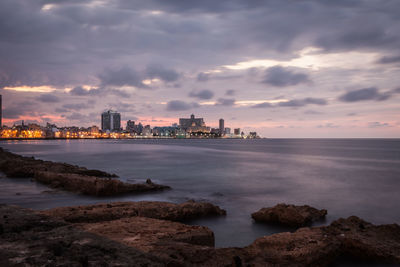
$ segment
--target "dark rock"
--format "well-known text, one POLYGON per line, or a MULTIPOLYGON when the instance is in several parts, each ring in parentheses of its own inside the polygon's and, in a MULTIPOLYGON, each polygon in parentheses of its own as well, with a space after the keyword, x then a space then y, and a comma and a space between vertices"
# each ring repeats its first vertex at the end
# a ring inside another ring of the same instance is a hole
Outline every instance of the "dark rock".
POLYGON ((132 184, 123 182, 113 178, 118 176, 97 170, 89 170, 83 167, 63 163, 59 163, 34 159, 33 157, 25 157, 6 151, 0 148, 0 171, 2 171, 9 177, 17 177, 21 178, 28 177, 34 177, 37 181, 48 185, 52 187, 85 194, 99 196, 110 196, 119 194, 134 193, 167 189, 171 187, 155 184, 149 179, 144 184, 132 184))
POLYGON ((46 171, 48 172, 36 172, 34 177, 39 182, 49 185, 54 188, 59 188, 70 191, 79 192, 83 194, 98 196, 109 196, 121 194, 132 193, 161 190, 168 189, 169 187, 152 183, 152 184, 145 183, 143 184, 131 184, 122 182, 117 179, 96 177, 70 173, 56 173, 46 171))
POLYGON ((4 150, 0 147, 0 171, 2 171, 9 177, 19 177, 17 178, 33 177, 36 172, 47 171, 51 170, 51 172, 60 173, 69 173, 92 176, 101 177, 118 177, 114 174, 109 174, 109 173, 97 170, 88 170, 87 168, 76 166, 70 164, 39 160, 35 159, 32 157, 26 157, 15 154, 4 150))
POLYGON ((398 224, 378 225, 377 226, 367 222, 355 216, 352 216, 346 219, 340 219, 335 221, 328 227, 329 233, 336 237, 341 242, 343 255, 369 262, 388 263, 400 263, 400 227, 398 224))
MULTIPOLYGON (((13 224, 16 223, 16 227, 5 227, 4 232, 0 237, 0 265, 3 266, 165 266, 162 259, 144 252, 111 240, 107 238, 87 232, 81 230, 68 224, 46 216, 35 214, 33 211, 12 206, 0 205, 0 214, 9 214, 8 218, 13 224)), ((3 219, 0 219, 0 224, 5 225, 3 219)))
MULTIPOLYGON (((0 263, 5 266, 20 265, 106 266, 136 266, 144 263, 150 266, 323 266, 330 266, 343 256, 350 257, 357 262, 368 262, 400 264, 400 226, 396 224, 375 226, 356 217, 337 220, 328 226, 297 229, 294 233, 286 232, 258 238, 249 246, 242 248, 224 248, 214 249, 213 244, 213 234, 207 227, 191 226, 165 220, 137 216, 138 213, 166 218, 165 213, 169 210, 176 215, 183 205, 179 209, 177 204, 156 202, 139 202, 138 207, 124 202, 56 209, 36 213, 16 207, 0 205, 0 213, 5 215, 0 221, 3 226, 3 233, 0 237, 0 263), (128 217, 122 211, 125 207, 133 215, 128 217), (114 218, 106 215, 107 209, 110 214, 116 209, 114 218), (91 221, 83 218, 84 210, 91 221), (82 222, 71 225, 68 220, 82 222), (54 216, 51 220, 48 215, 54 216)), ((193 202, 188 202, 184 205, 193 205, 193 202)))
POLYGON ((42 211, 41 214, 56 217, 72 223, 95 222, 107 221, 138 216, 159 219, 175 221, 182 221, 209 216, 215 216, 226 215, 226 211, 219 208, 219 207, 207 202, 196 202, 190 201, 180 204, 176 204, 167 202, 145 201, 139 202, 116 202, 104 204, 100 204, 72 207, 63 207, 42 211))
POLYGON ((279 204, 275 206, 270 208, 263 208, 256 212, 251 215, 255 221, 260 222, 279 224, 295 227, 299 227, 311 224, 313 222, 319 220, 324 219, 327 213, 326 209, 319 210, 314 208, 307 205, 301 206, 290 205, 284 204, 279 204))

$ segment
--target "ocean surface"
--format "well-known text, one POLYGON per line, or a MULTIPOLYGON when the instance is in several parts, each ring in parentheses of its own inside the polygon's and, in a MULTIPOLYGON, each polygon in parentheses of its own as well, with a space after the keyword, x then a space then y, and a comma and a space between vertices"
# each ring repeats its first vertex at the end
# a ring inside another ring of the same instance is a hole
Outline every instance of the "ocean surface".
POLYGON ((196 220, 188 223, 208 226, 215 232, 216 247, 239 246, 248 245, 261 236, 294 229, 269 226, 256 223, 251 219, 250 214, 263 207, 273 206, 279 203, 304 204, 329 210, 326 221, 318 224, 328 224, 335 219, 355 215, 375 224, 400 223, 400 139, 266 139, 248 140, 218 139, 212 140, 190 139, 182 140, 165 139, 161 140, 57 140, 23 141, 1 141, 0 146, 12 152, 41 159, 64 162, 115 173, 124 181, 133 182, 143 182, 149 177, 155 182, 171 186, 172 190, 156 193, 107 198, 97 198, 78 195, 62 191, 55 192, 49 188, 26 179, 9 179, 0 173, 0 203, 14 204, 35 209, 46 209, 55 207, 115 201, 125 201, 154 200, 175 202, 179 203, 191 199, 211 202, 227 210, 227 217, 196 220))

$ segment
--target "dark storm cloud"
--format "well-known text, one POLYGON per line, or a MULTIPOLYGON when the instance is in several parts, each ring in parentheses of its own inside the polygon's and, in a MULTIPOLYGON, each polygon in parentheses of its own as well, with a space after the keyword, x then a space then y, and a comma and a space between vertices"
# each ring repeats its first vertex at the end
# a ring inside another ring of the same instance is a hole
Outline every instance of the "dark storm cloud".
POLYGON ((343 102, 354 102, 371 100, 378 101, 383 101, 389 99, 392 95, 388 92, 381 93, 378 89, 374 87, 369 87, 371 88, 365 88, 348 92, 340 96, 339 97, 338 99, 343 102))
POLYGON ((78 121, 82 123, 83 122, 91 121, 92 118, 86 115, 81 113, 74 112, 71 114, 66 116, 67 119, 70 120, 78 121))
POLYGON ((146 68, 146 78, 150 78, 152 79, 157 78, 167 82, 172 82, 177 81, 180 75, 175 70, 171 69, 164 68, 163 66, 157 65, 152 65, 146 68))
POLYGON ((383 64, 399 63, 400 61, 400 56, 385 56, 381 58, 376 62, 383 64))
POLYGON ((232 11, 240 9, 253 8, 262 5, 262 1, 257 0, 253 1, 241 1, 221 0, 217 1, 209 0, 198 1, 188 0, 172 0, 168 1, 158 0, 150 0, 137 2, 128 0, 118 0, 120 6, 124 8, 135 8, 152 9, 155 5, 160 10, 161 10, 173 13, 199 12, 204 13, 219 13, 232 11))
POLYGON ((215 94, 211 91, 206 89, 205 90, 197 91, 198 92, 194 91, 190 92, 189 95, 190 97, 194 97, 200 99, 205 99, 203 100, 211 99, 214 95, 215 94))
POLYGON ((306 98, 302 99, 295 99, 287 101, 276 103, 278 104, 273 104, 266 102, 258 104, 251 106, 253 108, 262 108, 281 107, 291 107, 296 108, 306 106, 311 104, 323 106, 328 104, 326 100, 321 98, 306 98))
POLYGON ((101 85, 104 87, 105 86, 120 86, 118 87, 127 86, 132 86, 141 88, 145 88, 147 86, 142 83, 143 77, 142 77, 134 70, 128 67, 121 67, 123 68, 113 69, 109 69, 109 68, 105 70, 100 74, 98 76, 101 81, 101 85))
POLYGON ((78 110, 89 108, 87 104, 83 103, 77 103, 75 104, 64 104, 62 107, 62 108, 70 110, 75 110, 80 111, 78 110))
POLYGON ((309 115, 319 115, 324 113, 318 111, 312 110, 307 110, 303 113, 309 115))
POLYGON ((7 106, 3 109, 2 113, 2 117, 6 119, 17 119, 21 116, 27 115, 32 116, 36 115, 37 113, 37 104, 31 101, 24 101, 20 102, 16 102, 9 106, 7 106))
POLYGON ((53 103, 58 102, 60 101, 59 97, 56 96, 52 94, 42 94, 36 98, 38 101, 48 103, 53 103))
POLYGON ((88 90, 87 90, 80 86, 78 86, 71 89, 70 93, 71 95, 80 96, 99 96, 110 95, 114 95, 127 98, 128 97, 130 97, 130 94, 122 90, 109 88, 102 87, 96 88, 92 88, 88 90))
POLYGON ((93 89, 87 90, 81 87, 82 86, 78 86, 71 89, 69 93, 73 95, 80 96, 94 95, 97 94, 98 89, 93 89))
POLYGON ((316 45, 323 48, 328 50, 337 49, 343 50, 371 47, 382 47, 386 46, 391 47, 391 46, 395 47, 398 42, 399 41, 397 37, 390 34, 383 28, 371 28, 369 27, 363 28, 363 25, 355 25, 357 26, 353 29, 348 30, 346 29, 342 32, 335 33, 320 37, 316 41, 316 45))
POLYGON ((310 104, 319 105, 326 105, 327 103, 328 102, 324 99, 320 98, 305 98, 303 99, 294 99, 289 101, 283 102, 279 102, 277 105, 281 107, 302 107, 310 104))
POLYGON ((189 103, 179 100, 172 100, 167 103, 167 105, 166 109, 169 111, 182 111, 191 109, 199 106, 195 103, 189 103))
POLYGON ((288 68, 286 68, 278 66, 274 66, 267 69, 265 73, 264 80, 263 78, 262 83, 264 83, 272 85, 278 87, 283 87, 296 85, 298 84, 310 82, 310 80, 307 74, 294 72, 288 68))
POLYGON ((216 103, 215 105, 228 106, 232 106, 234 105, 236 100, 231 98, 219 98, 216 103))
POLYGON ((266 108, 273 107, 275 106, 267 102, 263 102, 265 103, 256 104, 250 107, 255 108, 266 108))

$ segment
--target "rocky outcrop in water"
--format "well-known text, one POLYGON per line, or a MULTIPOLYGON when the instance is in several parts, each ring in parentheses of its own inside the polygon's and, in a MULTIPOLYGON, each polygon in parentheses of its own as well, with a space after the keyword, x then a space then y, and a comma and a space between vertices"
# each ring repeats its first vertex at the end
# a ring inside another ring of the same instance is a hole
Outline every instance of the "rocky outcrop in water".
POLYGON ((143 201, 139 202, 117 202, 82 206, 68 207, 63 207, 46 210, 40 212, 41 214, 62 219, 68 222, 75 223, 88 223, 101 222, 133 217, 143 217, 174 221, 183 221, 205 217, 226 215, 226 211, 210 203, 202 202, 189 201, 179 204, 166 202, 148 201, 143 201))
POLYGON ((119 177, 116 175, 105 172, 98 170, 92 170, 82 167, 65 163, 62 163, 47 161, 36 159, 33 157, 27 157, 19 155, 6 151, 0 147, 0 171, 4 172, 8 177, 15 178, 22 178, 33 177, 36 172, 46 172, 48 171, 56 173, 65 173, 99 177, 119 177))
MULTIPOLYGON (((346 219, 339 219, 328 226, 301 228, 292 233, 286 232, 258 238, 251 245, 241 248, 214 248, 214 235, 207 227, 185 225, 180 223, 152 218, 146 216, 166 218, 165 213, 171 203, 151 202, 139 202, 138 206, 144 213, 129 213, 134 210, 134 202, 130 208, 126 202, 53 209, 48 211, 37 212, 12 206, 0 205, 0 265, 5 266, 29 265, 100 266, 231 266, 329 266, 335 263, 337 259, 345 256, 359 262, 371 262, 400 264, 400 226, 396 224, 376 226, 354 216, 346 219), (115 215, 106 215, 116 209, 115 215), (84 220, 85 211, 90 219, 84 220), (123 213, 124 207, 128 207, 126 214, 123 213)), ((195 208, 194 204, 184 203, 178 208, 178 204, 172 204, 170 211, 175 211, 187 205, 195 208)), ((183 217, 171 216, 178 219, 183 217)))
POLYGON ((89 176, 70 173, 65 173, 43 172, 39 171, 34 174, 35 181, 46 184, 54 188, 60 188, 69 191, 78 192, 84 194, 98 196, 110 196, 129 193, 135 193, 168 189, 169 187, 149 182, 138 184, 133 184, 121 182, 120 180, 113 178, 104 178, 93 176, 89 176))
POLYGON ((111 174, 98 170, 91 170, 81 167, 68 164, 34 159, 33 157, 25 157, 11 153, 0 148, 0 171, 4 172, 9 177, 16 177, 20 178, 29 177, 34 177, 36 181, 46 184, 52 187, 74 192, 90 195, 99 196, 109 196, 130 193, 135 193, 168 189, 170 187, 153 183, 149 178, 146 183, 132 184, 123 182, 117 179, 115 174, 111 174))
POLYGON ((256 212, 251 215, 254 220, 258 222, 262 222, 269 223, 287 225, 285 226, 299 227, 311 224, 312 222, 324 219, 328 211, 324 209, 320 210, 314 208, 307 205, 301 206, 290 205, 284 204, 279 204, 275 206, 268 208, 263 208, 256 212))

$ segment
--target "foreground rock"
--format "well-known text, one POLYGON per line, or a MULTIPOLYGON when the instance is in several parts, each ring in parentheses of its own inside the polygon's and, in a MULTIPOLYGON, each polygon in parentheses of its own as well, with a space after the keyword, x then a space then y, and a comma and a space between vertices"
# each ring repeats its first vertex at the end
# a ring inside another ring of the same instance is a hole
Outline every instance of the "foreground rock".
POLYGON ((60 173, 37 171, 34 176, 35 180, 42 183, 47 184, 54 188, 60 188, 69 191, 78 192, 84 194, 98 196, 109 196, 130 193, 135 193, 168 189, 170 187, 153 183, 149 179, 146 183, 140 184, 135 184, 125 183, 113 178, 101 178, 94 176, 88 176, 70 173, 60 173))
POLYGON ((307 205, 301 206, 290 205, 284 204, 279 204, 275 206, 270 208, 263 208, 256 212, 251 215, 254 220, 258 222, 262 222, 269 223, 287 225, 285 226, 299 227, 311 224, 312 222, 324 219, 328 211, 324 209, 320 210, 314 208, 307 205))
POLYGON ((84 194, 98 196, 109 196, 121 194, 134 193, 162 190, 170 188, 170 187, 153 183, 149 178, 146 183, 136 184, 125 183, 117 179, 115 179, 116 175, 97 170, 89 170, 85 168, 64 163, 59 163, 34 159, 33 157, 25 157, 11 153, 0 148, 0 171, 2 171, 9 177, 34 177, 36 181, 46 184, 52 187, 84 194))
MULTIPOLYGON (((118 209, 118 205, 122 205, 115 217, 106 217, 106 207, 97 205, 66 208, 37 213, 24 209, 8 206, 0 206, 0 217, 0 266, 30 265, 99 266, 159 266, 160 262, 164 266, 330 266, 343 256, 349 257, 361 263, 368 262, 400 264, 400 226, 396 224, 375 226, 356 217, 337 220, 330 225, 322 227, 302 228, 292 233, 282 233, 261 237, 245 248, 226 248, 214 249, 213 233, 206 227, 185 225, 180 223, 138 216, 133 213, 129 215, 131 208, 127 208, 127 214, 120 213, 126 203, 112 203, 109 210, 118 209), (74 212, 80 214, 88 212, 94 222, 85 221, 79 216, 73 217, 74 212), (80 222, 72 224, 58 218, 80 222), (67 213, 62 217, 62 211, 67 213), (52 215, 57 217, 49 217, 45 215, 52 215)), ((165 208, 162 203, 141 202, 142 211, 156 210, 160 207, 165 208)), ((161 216, 166 210, 142 214, 161 216)))
POLYGON ((0 205, 0 266, 165 266, 162 260, 154 256, 144 252, 111 240, 107 238, 81 230, 67 223, 34 213, 33 211, 12 206, 0 205))
POLYGON ((41 214, 59 218, 72 223, 88 223, 108 221, 138 216, 173 221, 184 221, 209 216, 217 216, 226 215, 226 211, 210 203, 204 202, 187 201, 181 204, 170 203, 168 202, 144 201, 139 202, 119 202, 71 207, 63 207, 42 211, 41 214))

